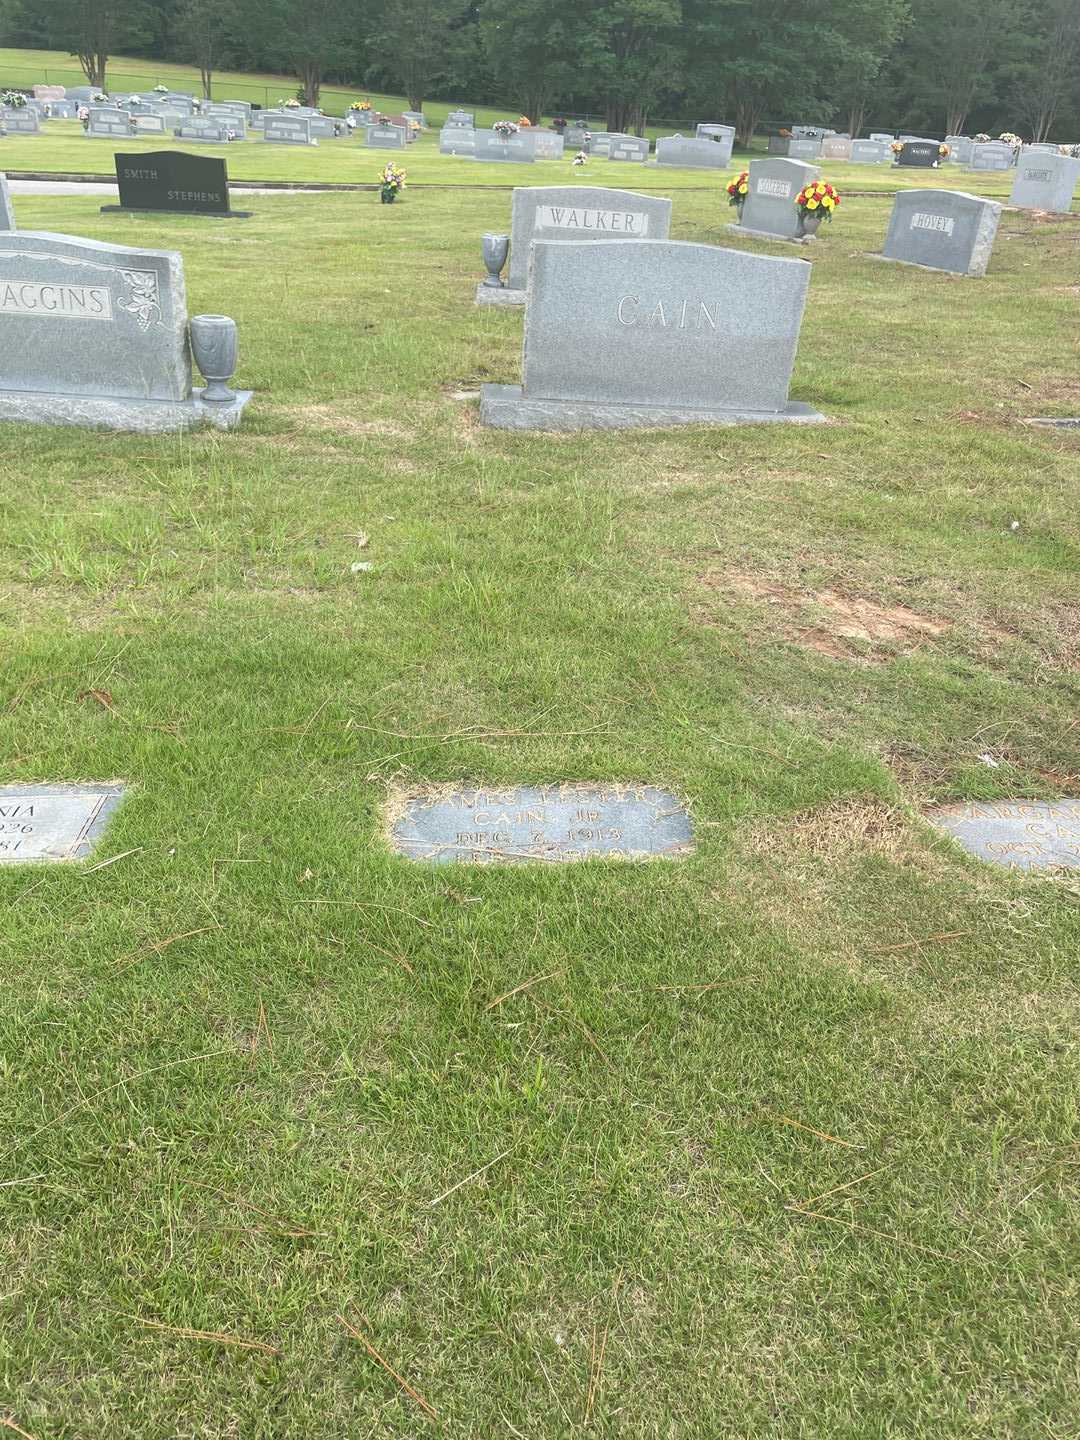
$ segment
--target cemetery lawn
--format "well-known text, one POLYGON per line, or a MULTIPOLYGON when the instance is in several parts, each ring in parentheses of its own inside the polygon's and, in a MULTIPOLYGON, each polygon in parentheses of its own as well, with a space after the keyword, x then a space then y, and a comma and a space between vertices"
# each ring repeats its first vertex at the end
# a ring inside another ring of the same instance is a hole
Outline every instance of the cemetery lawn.
MULTIPOLYGON (((385 1437, 1061 1437, 1075 1433, 1078 1340, 1080 885, 980 866, 926 827, 920 807, 945 799, 1076 795, 1080 786, 1078 434, 1024 428, 1024 415, 1078 415, 1076 228, 1006 214, 985 282, 869 262, 887 227, 888 201, 860 200, 807 252, 814 271, 792 394, 830 416, 831 426, 541 436, 480 430, 473 395, 484 380, 518 381, 522 313, 473 308, 481 232, 508 224, 507 194, 414 191, 390 208, 369 194, 254 197, 248 222, 100 215, 99 199, 15 197, 19 225, 183 251, 191 314, 222 310, 240 322, 241 384, 257 392, 239 434, 154 438, 5 427, 0 434, 4 781, 125 780, 130 791, 89 865, 0 868, 0 1417, 36 1440, 91 1436, 352 1440, 385 1437), (411 866, 386 850, 385 805, 404 786, 563 780, 663 783, 690 802, 698 847, 685 861, 498 869, 411 866)), ((676 195, 673 237, 728 242, 716 195, 676 195)))

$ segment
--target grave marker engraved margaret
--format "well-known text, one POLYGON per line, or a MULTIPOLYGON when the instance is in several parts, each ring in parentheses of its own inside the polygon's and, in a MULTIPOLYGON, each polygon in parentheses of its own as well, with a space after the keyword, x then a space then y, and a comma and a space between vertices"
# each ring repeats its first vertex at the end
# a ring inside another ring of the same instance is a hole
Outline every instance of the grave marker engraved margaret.
POLYGON ((970 853, 983 860, 1014 870, 1027 871, 1054 868, 1080 868, 1080 799, 1065 799, 1053 802, 1031 801, 978 801, 939 807, 929 811, 926 816, 935 827, 951 835, 970 853))
POLYGON ((443 791, 405 797, 389 831, 392 849, 416 862, 485 864, 565 863, 593 858, 634 861, 657 857, 677 858, 693 852, 692 828, 686 808, 672 793, 649 785, 572 783, 559 785, 443 791))
POLYGON ((118 784, 83 785, 27 784, 0 787, 0 864, 71 861, 85 858, 99 838, 112 812, 119 803, 124 787, 118 784))
POLYGON ((484 385, 481 391, 480 422, 504 429, 564 431, 690 424, 738 424, 764 422, 820 422, 823 418, 808 405, 788 402, 788 391, 811 269, 806 263, 685 242, 627 239, 618 244, 534 241, 528 287, 522 386, 484 385))

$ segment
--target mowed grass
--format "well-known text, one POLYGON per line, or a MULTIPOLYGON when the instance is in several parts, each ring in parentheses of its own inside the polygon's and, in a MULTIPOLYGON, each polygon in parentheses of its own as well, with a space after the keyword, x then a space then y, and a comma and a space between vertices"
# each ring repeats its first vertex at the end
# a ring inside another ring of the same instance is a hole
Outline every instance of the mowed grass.
MULTIPOLYGON (((248 222, 100 215, 97 200, 16 197, 19 226, 182 250, 191 312, 225 311, 241 325, 240 383, 257 391, 241 433, 152 438, 5 427, 0 435, 3 780, 123 779, 131 788, 95 857, 111 866, 0 869, 0 1371, 3 1414, 36 1440, 86 1437, 628 1436, 1071 1436, 1077 1421, 1080 893, 1074 880, 1029 879, 968 860, 919 818, 931 799, 1079 793, 1077 437, 1022 426, 1026 414, 1078 414, 1075 226, 1005 215, 988 279, 968 282, 874 263, 890 202, 859 200, 810 251, 737 242, 814 266, 793 392, 829 414, 831 426, 536 436, 481 430, 471 391, 519 376, 522 315, 473 308, 480 232, 508 224, 508 195, 413 191, 391 208, 367 194, 254 197, 248 222), (682 863, 434 870, 393 858, 383 841, 386 799, 411 784, 547 782, 565 778, 666 783, 691 804, 698 850, 682 863)), ((730 243, 716 195, 677 196, 675 238, 730 243)))
MULTIPOLYGON (((199 145, 175 139, 173 135, 118 140, 90 138, 76 121, 47 121, 40 135, 10 135, 0 141, 0 169, 12 174, 84 174, 115 177, 114 154, 173 149, 226 159, 230 180, 374 185, 388 159, 406 168, 411 185, 510 188, 516 185, 585 184, 667 194, 697 190, 719 194, 723 186, 753 159, 764 155, 764 141, 752 152, 736 152, 728 169, 715 172, 590 159, 585 167, 574 169, 572 146, 563 160, 537 161, 529 165, 480 161, 440 154, 437 129, 420 135, 403 153, 366 146, 359 128, 354 136, 309 147, 268 144, 258 137, 225 145, 199 145)), ((1014 174, 971 174, 955 163, 934 170, 821 162, 822 173, 846 194, 878 194, 923 187, 957 189, 1004 201, 1010 195, 1014 174)))

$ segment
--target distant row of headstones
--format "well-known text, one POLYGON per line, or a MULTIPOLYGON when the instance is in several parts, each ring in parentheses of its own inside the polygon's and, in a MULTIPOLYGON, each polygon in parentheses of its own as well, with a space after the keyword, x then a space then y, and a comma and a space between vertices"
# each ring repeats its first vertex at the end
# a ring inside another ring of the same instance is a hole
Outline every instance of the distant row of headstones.
MULTIPOLYGON (((481 161, 531 163, 537 160, 562 158, 567 148, 585 151, 588 157, 633 163, 649 163, 651 148, 649 139, 616 132, 588 131, 582 126, 567 126, 561 134, 538 127, 523 127, 505 136, 495 130, 477 128, 473 111, 454 111, 449 113, 440 132, 440 153, 481 161)), ((694 138, 677 135, 657 139, 654 162, 657 166, 719 170, 729 166, 735 135, 734 126, 704 123, 698 125, 694 138)))

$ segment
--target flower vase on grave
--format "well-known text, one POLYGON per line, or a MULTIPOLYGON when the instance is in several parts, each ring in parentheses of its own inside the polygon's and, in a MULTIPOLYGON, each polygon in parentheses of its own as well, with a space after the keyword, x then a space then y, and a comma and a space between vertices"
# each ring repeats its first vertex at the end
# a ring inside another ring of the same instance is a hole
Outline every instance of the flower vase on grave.
POLYGON ((482 237, 482 256, 488 272, 483 284, 490 288, 502 288, 501 272, 506 262, 510 243, 510 236, 503 234, 485 233, 482 237))
POLYGON ((198 315, 190 320, 190 336, 193 355, 200 371, 208 382, 202 397, 205 402, 220 403, 236 400, 235 394, 227 385, 235 370, 238 352, 237 326, 233 319, 219 315, 198 315))
POLYGON ((812 238, 816 235, 824 218, 824 213, 803 213, 799 219, 797 229, 797 238, 812 238))

